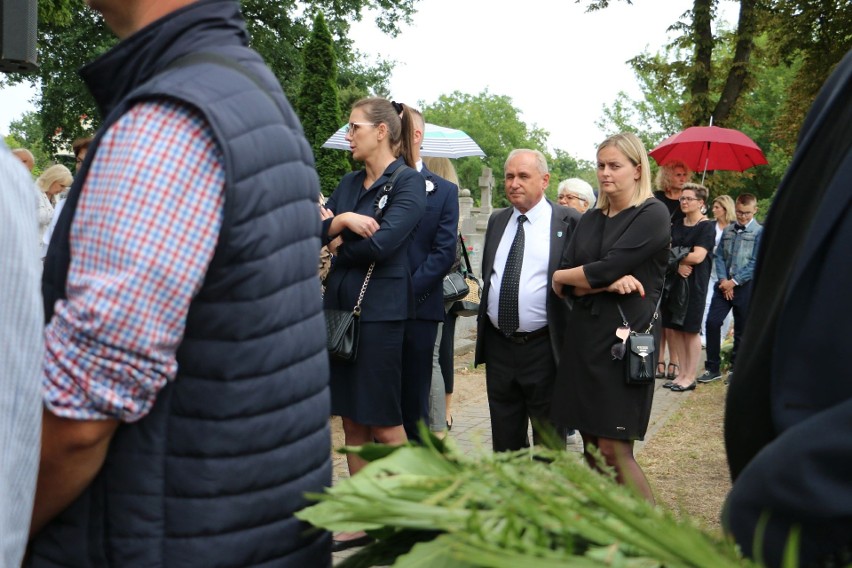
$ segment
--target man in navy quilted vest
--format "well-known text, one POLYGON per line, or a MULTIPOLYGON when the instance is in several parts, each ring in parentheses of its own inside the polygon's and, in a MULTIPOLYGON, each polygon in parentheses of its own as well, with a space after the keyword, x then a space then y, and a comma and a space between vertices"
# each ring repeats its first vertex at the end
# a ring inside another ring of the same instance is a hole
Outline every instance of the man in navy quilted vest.
POLYGON ((44 267, 45 332, 43 446, 33 517, 29 566, 330 566, 329 536, 298 521, 293 514, 307 504, 304 495, 331 484, 328 367, 316 261, 320 246, 315 199, 320 190, 310 148, 277 80, 251 49, 237 0, 88 0, 123 41, 80 71, 105 117, 73 184, 51 241, 44 267))

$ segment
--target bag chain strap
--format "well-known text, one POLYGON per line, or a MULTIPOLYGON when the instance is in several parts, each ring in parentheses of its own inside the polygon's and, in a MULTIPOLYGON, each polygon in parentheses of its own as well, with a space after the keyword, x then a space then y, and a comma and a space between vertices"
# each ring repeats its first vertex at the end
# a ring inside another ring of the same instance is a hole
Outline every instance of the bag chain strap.
POLYGON ((374 261, 369 267, 364 281, 362 285, 356 305, 353 309, 353 313, 356 317, 360 316, 361 310, 361 304, 363 300, 371 275, 375 265, 374 261))

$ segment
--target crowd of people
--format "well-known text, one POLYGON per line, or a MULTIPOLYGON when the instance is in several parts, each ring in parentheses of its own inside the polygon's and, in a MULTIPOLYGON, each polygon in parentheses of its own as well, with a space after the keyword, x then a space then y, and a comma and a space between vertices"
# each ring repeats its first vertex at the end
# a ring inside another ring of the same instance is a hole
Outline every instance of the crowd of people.
MULTIPOLYGON (((313 531, 293 515, 331 483, 329 416, 341 416, 346 444, 418 442, 427 427, 443 436, 452 426, 454 315, 441 283, 460 261, 458 182, 449 160, 431 162, 419 155, 426 124, 419 110, 376 96, 357 101, 350 110, 345 138, 360 169, 346 174, 327 201, 322 198, 309 146, 277 80, 248 44, 238 3, 227 0, 114 2, 96 6, 122 41, 84 70, 84 78, 106 117, 94 138, 75 141, 76 174, 54 164, 32 182, 33 154, 0 148, 0 171, 9 190, 0 213, 0 247, 10 264, 0 287, 3 375, 11 378, 0 395, 0 560, 4 566, 219 565, 329 566, 331 553, 371 542, 367 533, 313 531), (358 349, 349 360, 329 358, 322 309, 358 312, 358 349)), ((474 364, 484 364, 494 452, 513 451, 580 432, 586 461, 653 503, 654 494, 632 451, 647 431, 655 387, 653 370, 641 385, 625 380, 624 342, 631 332, 651 331, 658 350, 656 374, 673 393, 721 379, 720 350, 724 322, 733 311, 732 365, 741 358, 751 378, 758 356, 783 356, 802 336, 762 336, 747 324, 753 293, 777 326, 803 311, 766 287, 794 285, 805 271, 839 294, 842 290, 816 260, 770 282, 760 276, 758 256, 791 259, 782 245, 764 243, 754 195, 710 197, 684 162, 662 165, 653 192, 648 154, 637 135, 620 132, 599 143, 596 155, 597 190, 576 177, 558 183, 556 203, 545 197, 552 180, 546 158, 538 149, 514 148, 505 160, 503 184, 510 206, 489 217, 482 253, 482 282, 474 364), (707 352, 704 373, 698 374, 703 330, 707 352)), ((773 484, 773 469, 785 455, 773 443, 803 440, 796 427, 833 403, 849 399, 848 388, 793 411, 770 401, 770 379, 732 381, 727 377, 740 409, 747 394, 761 389, 757 428, 745 442, 730 437, 748 421, 728 411, 727 439, 736 483, 724 518, 740 543, 754 543, 761 513, 782 501, 756 554, 778 564, 785 529, 805 522, 803 560, 848 554, 848 517, 812 516, 773 484)), ((849 144, 849 133, 835 131, 849 116, 848 97, 827 95, 819 103, 838 117, 810 124, 849 144)), ((818 185, 827 199, 846 188, 836 159, 818 185)), ((777 379, 802 392, 800 361, 777 379)), ((795 189, 785 189, 781 216, 797 210, 795 189)), ((803 152, 803 169, 839 156, 803 152)), ((818 463, 828 484, 840 482, 826 456, 818 463)), ((850 57, 835 82, 848 95, 850 57)), ((843 265, 844 255, 830 248, 816 257, 843 265)), ((347 454, 350 475, 366 466, 361 458, 347 454)), ((820 304, 822 317, 839 319, 844 314, 820 304)), ((848 411, 827 421, 848 429, 848 411)), ((783 187, 801 184, 794 170, 783 187)), ((784 364, 763 359, 764 372, 784 364)), ((785 488, 803 478, 786 473, 785 488)), ((791 223, 805 237, 810 226, 791 223)), ((809 341, 815 351, 832 342, 809 341)), ((835 488, 843 504, 849 489, 835 488)))

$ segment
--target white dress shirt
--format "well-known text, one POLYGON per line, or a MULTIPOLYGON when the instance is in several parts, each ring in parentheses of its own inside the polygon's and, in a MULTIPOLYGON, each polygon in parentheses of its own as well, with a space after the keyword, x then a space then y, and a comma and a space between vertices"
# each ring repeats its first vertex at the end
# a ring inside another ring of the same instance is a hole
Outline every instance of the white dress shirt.
MULTIPOLYGON (((526 212, 527 220, 524 225, 524 254, 519 286, 519 298, 518 302, 519 320, 518 332, 530 332, 538 330, 547 325, 546 301, 550 283, 548 272, 550 252, 550 242, 552 207, 546 199, 542 198, 533 208, 526 212)), ((497 248, 490 278, 490 290, 488 296, 487 314, 493 326, 498 327, 498 316, 500 289, 503 275, 510 248, 517 231, 519 211, 515 208, 497 248)))

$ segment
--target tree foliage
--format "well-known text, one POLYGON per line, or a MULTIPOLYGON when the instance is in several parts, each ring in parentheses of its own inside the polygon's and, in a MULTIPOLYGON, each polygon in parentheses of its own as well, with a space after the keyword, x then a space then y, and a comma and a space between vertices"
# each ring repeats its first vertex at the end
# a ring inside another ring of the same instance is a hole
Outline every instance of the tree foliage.
POLYGON ((37 176, 45 169, 54 163, 50 154, 44 149, 43 136, 39 119, 35 113, 27 112, 19 119, 11 122, 9 128, 9 135, 5 137, 5 141, 9 148, 25 148, 33 154, 35 162, 32 174, 37 176))
MULTIPOLYGON (((372 65, 364 62, 365 56, 355 49, 347 35, 352 22, 361 20, 368 9, 377 11, 377 24, 383 32, 395 35, 401 23, 409 23, 417 0, 243 0, 241 4, 253 47, 262 55, 281 83, 287 95, 292 101, 299 91, 303 67, 302 49, 310 37, 312 19, 319 13, 323 13, 334 41, 339 65, 348 72, 341 74, 342 86, 347 97, 359 98, 372 90, 386 89, 390 65, 382 61, 372 65)), ((45 147, 52 152, 99 125, 101 118, 93 100, 77 74, 78 69, 113 46, 117 40, 105 26, 101 17, 77 0, 41 0, 38 4, 39 17, 38 70, 35 74, 15 74, 9 76, 9 82, 29 82, 42 91, 36 105, 44 134, 45 147)))
MULTIPOLYGON (((643 100, 631 101, 623 92, 605 111, 601 126, 606 129, 635 130, 650 149, 667 136, 692 125, 707 125, 712 116, 713 124, 743 130, 764 150, 770 165, 738 173, 719 172, 712 175, 707 185, 717 187, 717 193, 736 193, 748 191, 765 198, 773 193, 793 153, 796 136, 806 113, 822 84, 836 64, 852 46, 852 4, 845 0, 738 0, 741 12, 733 31, 720 26, 715 36, 711 32, 711 24, 716 16, 717 0, 694 0, 693 7, 670 29, 681 34, 661 53, 640 55, 631 60, 643 92, 643 100)), ((608 1, 590 2, 589 9, 605 9, 608 1)))
POLYGON ((472 137, 486 154, 486 158, 470 157, 456 160, 455 166, 460 180, 461 187, 470 189, 475 201, 480 199, 479 180, 483 166, 490 167, 496 181, 493 193, 495 207, 508 205, 502 190, 502 181, 505 159, 513 148, 531 148, 545 152, 548 132, 536 126, 528 127, 520 118, 520 110, 515 107, 510 97, 491 94, 487 89, 477 95, 464 94, 458 91, 440 96, 436 102, 426 105, 420 102, 425 120, 434 124, 462 130, 472 137))
POLYGON ((304 66, 300 92, 295 101, 296 111, 300 118, 307 140, 312 146, 322 190, 325 195, 330 195, 337 185, 340 179, 349 169, 345 154, 337 150, 322 148, 322 144, 337 130, 342 122, 337 83, 337 65, 332 37, 326 25, 322 13, 318 13, 314 21, 314 26, 311 38, 303 50, 304 66))

